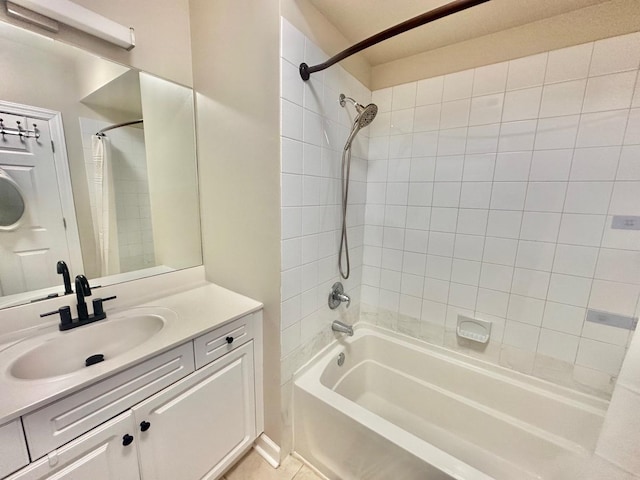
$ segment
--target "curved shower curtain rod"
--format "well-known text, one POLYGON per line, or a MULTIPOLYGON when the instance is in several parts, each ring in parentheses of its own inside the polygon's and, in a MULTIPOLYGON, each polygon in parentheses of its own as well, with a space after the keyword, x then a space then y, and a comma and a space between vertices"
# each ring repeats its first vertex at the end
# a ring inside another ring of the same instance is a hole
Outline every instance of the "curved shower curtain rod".
POLYGON ((313 66, 309 66, 305 63, 301 63, 299 67, 300 76, 305 81, 309 80, 311 74, 323 70, 348 57, 363 50, 383 41, 412 29, 481 4, 491 0, 456 0, 447 4, 398 24, 368 38, 340 52, 324 62, 313 66))
POLYGON ((102 129, 95 134, 98 136, 104 136, 104 132, 114 129, 122 127, 136 124, 143 123, 143 119, 139 119, 137 120, 136 120, 125 122, 120 123, 109 126, 102 129))

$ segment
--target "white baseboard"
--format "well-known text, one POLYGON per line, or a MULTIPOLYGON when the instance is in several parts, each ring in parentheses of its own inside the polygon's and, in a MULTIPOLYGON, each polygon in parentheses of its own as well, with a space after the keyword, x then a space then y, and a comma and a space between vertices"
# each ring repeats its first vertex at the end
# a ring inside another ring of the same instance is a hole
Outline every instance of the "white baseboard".
POLYGON ((273 468, 277 468, 280 464, 280 447, 267 436, 266 434, 262 433, 255 441, 253 447, 257 453, 267 461, 273 468))

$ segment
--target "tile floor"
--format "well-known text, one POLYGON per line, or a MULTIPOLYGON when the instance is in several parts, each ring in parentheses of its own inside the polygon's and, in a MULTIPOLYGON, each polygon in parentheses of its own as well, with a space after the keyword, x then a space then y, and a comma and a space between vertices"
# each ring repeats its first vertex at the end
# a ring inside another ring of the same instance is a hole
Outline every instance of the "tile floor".
POLYGON ((222 480, 322 480, 322 478, 316 474, 308 467, 298 460, 289 455, 276 470, 272 467, 259 455, 252 449, 224 476, 222 480))

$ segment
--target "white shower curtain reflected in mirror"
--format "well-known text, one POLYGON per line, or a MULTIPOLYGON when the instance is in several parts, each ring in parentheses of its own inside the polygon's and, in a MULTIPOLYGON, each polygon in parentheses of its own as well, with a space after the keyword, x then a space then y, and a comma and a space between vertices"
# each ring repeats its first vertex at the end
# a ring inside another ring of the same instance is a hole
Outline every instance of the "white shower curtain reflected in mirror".
POLYGON ((110 142, 107 137, 95 135, 92 138, 92 149, 93 173, 92 178, 94 183, 95 201, 95 208, 93 218, 94 233, 96 240, 98 268, 102 276, 120 273, 120 267, 118 245, 118 236, 116 218, 115 198, 113 180, 113 171, 110 156, 110 142))

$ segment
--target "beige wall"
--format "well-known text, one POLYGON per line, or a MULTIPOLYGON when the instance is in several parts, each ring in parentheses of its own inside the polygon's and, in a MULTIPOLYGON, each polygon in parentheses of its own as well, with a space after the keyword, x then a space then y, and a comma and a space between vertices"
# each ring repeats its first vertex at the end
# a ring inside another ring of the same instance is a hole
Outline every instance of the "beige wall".
MULTIPOLYGON (((280 0, 281 10, 281 15, 291 23, 325 52, 332 56, 352 45, 338 30, 334 25, 307 0, 280 0)), ((344 60, 339 64, 366 86, 370 88, 371 76, 371 65, 360 55, 355 55, 344 60)))
POLYGON ((198 151, 204 258, 207 278, 223 286, 257 299, 265 304, 264 316, 265 433, 276 442, 280 442, 280 335, 280 229, 279 124, 279 12, 277 0, 191 0, 191 23, 196 99, 198 151))
POLYGON ((64 25, 60 25, 60 32, 56 34, 47 32, 37 27, 30 27, 26 24, 7 16, 5 8, 0 8, 0 19, 85 49, 106 58, 147 71, 188 86, 192 86, 191 54, 189 28, 188 0, 157 1, 153 0, 74 0, 78 3, 121 24, 135 27, 136 47, 129 52, 64 25))
POLYGON ((526 56, 533 54, 636 31, 640 29, 640 0, 615 0, 561 15, 464 42, 455 44, 373 67, 371 77, 371 89, 375 90, 391 86, 526 56))
POLYGON ((155 256, 156 264, 178 269, 202 264, 201 250, 200 217, 196 165, 193 160, 196 154, 195 147, 194 102, 192 89, 166 81, 141 72, 140 77, 140 89, 144 122, 144 133, 155 256))

